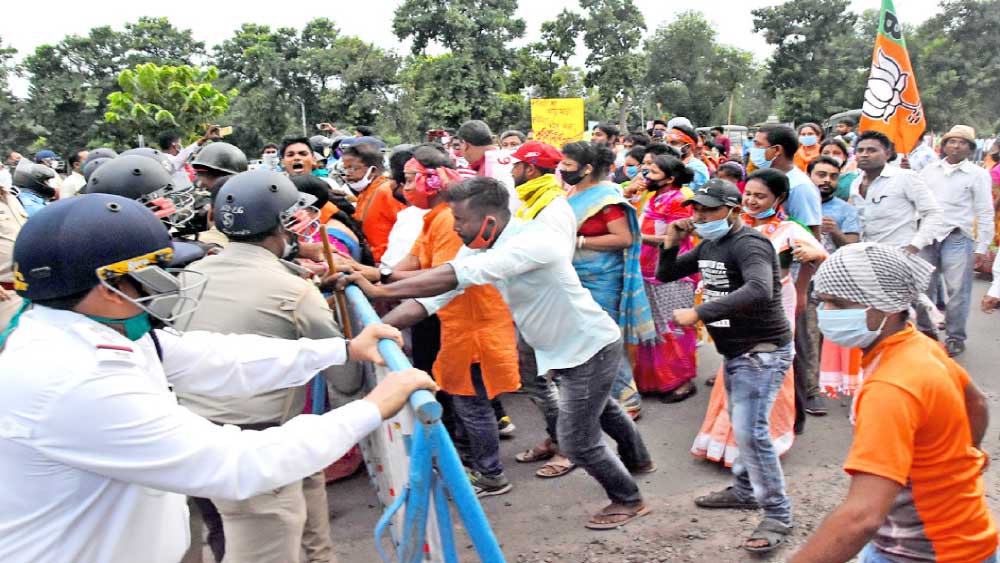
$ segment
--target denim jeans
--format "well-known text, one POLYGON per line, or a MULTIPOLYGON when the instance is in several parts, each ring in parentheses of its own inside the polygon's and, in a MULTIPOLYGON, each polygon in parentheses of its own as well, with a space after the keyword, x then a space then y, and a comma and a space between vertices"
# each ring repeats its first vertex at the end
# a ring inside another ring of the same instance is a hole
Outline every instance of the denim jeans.
MULTIPOLYGON (((858 559, 858 563, 894 563, 879 552, 872 543, 868 543, 861 552, 858 559)), ((1000 552, 999 552, 978 563, 997 563, 1000 558, 1000 552)))
MULTIPOLYGON (((926 294, 934 301, 942 283, 945 296, 946 335, 948 340, 966 341, 966 325, 970 310, 974 265, 974 257, 975 241, 956 229, 943 240, 928 245, 920 251, 920 256, 936 268, 926 294)), ((921 317, 920 330, 932 330, 937 327, 928 326, 927 321, 921 317)))
POLYGON ((499 431, 494 411, 482 380, 482 373, 479 364, 472 364, 470 368, 473 385, 477 396, 450 395, 456 418, 456 433, 461 434, 464 439, 458 441, 465 450, 463 457, 472 464, 472 468, 486 476, 495 477, 503 472, 503 466, 500 460, 499 431))
POLYGON ((551 441, 557 444, 558 440, 557 432, 558 404, 559 398, 557 388, 553 382, 544 374, 538 375, 536 358, 534 350, 524 340, 519 333, 517 342, 520 380, 522 388, 528 395, 530 399, 539 409, 545 420, 546 430, 551 441))
POLYGON ((641 396, 637 389, 632 368, 627 353, 623 346, 622 360, 612 384, 611 395, 612 398, 621 402, 623 406, 633 408, 641 406, 641 396))
POLYGON ((623 351, 622 340, 620 339, 601 350, 584 363, 573 368, 554 370, 559 393, 558 435, 560 447, 564 455, 583 468, 599 482, 612 502, 633 505, 642 500, 638 487, 625 465, 635 467, 650 462, 650 456, 634 423, 625 413, 618 401, 611 398, 611 386, 620 366, 623 351), (620 458, 613 453, 603 437, 602 430, 617 442, 620 458))
POLYGON ((743 499, 755 498, 767 516, 788 525, 792 523, 791 502, 785 492, 783 472, 770 435, 769 418, 773 404, 793 359, 793 344, 789 343, 772 352, 752 352, 724 360, 724 382, 728 399, 727 407, 739 453, 733 462, 734 492, 743 499))

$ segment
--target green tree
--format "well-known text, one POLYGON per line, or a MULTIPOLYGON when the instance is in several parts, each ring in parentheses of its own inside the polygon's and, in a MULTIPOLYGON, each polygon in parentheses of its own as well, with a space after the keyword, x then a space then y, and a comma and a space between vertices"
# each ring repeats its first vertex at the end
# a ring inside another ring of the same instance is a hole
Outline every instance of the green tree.
POLYGON ((915 33, 905 35, 930 129, 938 131, 946 130, 956 124, 972 125, 979 133, 1000 132, 1000 98, 996 94, 1000 88, 1000 77, 996 73, 1000 60, 1000 0, 951 0, 942 2, 940 11, 921 24, 915 33))
POLYGON ((26 111, 24 102, 13 95, 10 90, 9 78, 15 73, 13 59, 17 53, 16 49, 5 46, 0 39, 0 149, 5 155, 8 151, 15 150, 25 151, 27 146, 36 138, 31 122, 26 111))
POLYGON ((643 82, 643 89, 670 114, 686 116, 699 126, 723 123, 727 117, 730 97, 738 94, 741 86, 752 78, 754 69, 752 53, 718 44, 716 31, 701 12, 683 12, 673 21, 658 28, 644 44, 649 63, 643 82), (721 106, 726 109, 721 120, 713 119, 721 106))
POLYGON ((766 91, 777 99, 779 114, 785 119, 798 121, 823 119, 836 112, 859 108, 862 100, 869 67, 874 36, 863 37, 863 30, 871 24, 859 21, 857 15, 849 11, 849 0, 792 0, 776 6, 753 10, 755 32, 763 33, 766 41, 776 48, 768 63, 764 86, 766 91))
POLYGON ((116 124, 130 136, 142 134, 149 138, 154 137, 157 131, 168 128, 176 129, 193 136, 204 129, 229 108, 228 98, 236 95, 235 89, 225 93, 219 91, 211 83, 219 76, 216 67, 201 69, 189 66, 160 66, 153 63, 146 63, 121 72, 118 77, 119 91, 108 94, 109 106, 104 118, 107 122, 116 124))
POLYGON ((47 138, 50 147, 65 154, 78 147, 131 142, 117 126, 104 120, 108 95, 118 88, 117 79, 119 72, 138 63, 185 64, 204 53, 204 45, 192 39, 190 31, 177 29, 164 18, 143 18, 127 25, 122 33, 107 26, 94 28, 85 36, 68 36, 56 44, 41 45, 23 61, 21 68, 30 80, 26 108, 37 128, 37 133, 47 138))
POLYGON ((646 58, 638 49, 642 43, 642 36, 647 28, 641 12, 632 0, 580 0, 580 5, 586 12, 583 28, 583 41, 589 52, 586 61, 587 68, 586 85, 597 88, 604 105, 617 104, 620 127, 624 129, 630 105, 646 67, 646 58))
POLYGON ((258 150, 265 142, 277 142, 286 135, 293 133, 301 134, 300 107, 295 97, 308 89, 298 70, 299 43, 298 30, 286 27, 273 30, 268 26, 257 24, 243 24, 232 36, 213 48, 212 62, 220 70, 219 88, 237 88, 241 94, 230 104, 230 110, 219 119, 221 123, 239 123, 230 140, 249 154, 258 150))
POLYGON ((506 73, 513 59, 509 44, 524 34, 525 20, 513 16, 517 8, 517 0, 405 0, 396 10, 393 22, 394 33, 401 40, 410 39, 412 56, 407 63, 402 82, 408 93, 400 99, 407 103, 406 111, 416 114, 416 133, 430 127, 456 127, 466 120, 474 118, 496 123, 511 111, 510 99, 501 95, 506 91, 506 73), (428 48, 433 45, 444 49, 446 53, 434 56, 428 55, 428 48))

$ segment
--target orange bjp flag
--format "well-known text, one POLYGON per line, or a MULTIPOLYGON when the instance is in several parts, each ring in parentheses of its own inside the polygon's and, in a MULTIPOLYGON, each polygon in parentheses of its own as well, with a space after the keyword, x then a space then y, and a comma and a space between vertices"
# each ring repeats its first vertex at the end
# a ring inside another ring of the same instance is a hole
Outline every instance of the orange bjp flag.
POLYGON ((926 128, 926 119, 902 32, 902 27, 891 0, 883 0, 871 68, 864 97, 859 131, 876 130, 884 133, 895 143, 897 151, 904 154, 908 153, 916 147, 926 128))

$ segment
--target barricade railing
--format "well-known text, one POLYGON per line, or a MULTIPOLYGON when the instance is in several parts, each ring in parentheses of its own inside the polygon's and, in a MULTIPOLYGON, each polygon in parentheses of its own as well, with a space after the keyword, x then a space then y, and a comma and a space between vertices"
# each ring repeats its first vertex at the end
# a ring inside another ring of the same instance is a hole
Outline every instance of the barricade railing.
MULTIPOLYGON (((389 561, 382 546, 383 535, 389 530, 400 563, 415 563, 429 561, 459 562, 451 517, 449 498, 453 504, 477 554, 483 563, 504 563, 504 557, 453 444, 441 421, 442 405, 425 389, 411 394, 407 407, 362 443, 366 465, 386 509, 375 528, 375 546, 384 561, 389 561), (399 482, 403 471, 407 478, 398 491, 392 481, 399 482), (386 477, 387 469, 397 471, 395 477, 386 477), (432 511, 435 517, 428 522, 432 511)), ((409 360, 393 340, 381 340, 378 347, 387 367, 376 369, 377 378, 385 378, 391 372, 400 371, 411 367, 409 360)), ((354 318, 361 327, 381 321, 360 289, 350 286, 345 291, 354 318)), ((317 383, 313 388, 314 405, 321 407, 325 398, 325 385, 317 383)), ((341 319, 347 324, 352 319, 341 319)))

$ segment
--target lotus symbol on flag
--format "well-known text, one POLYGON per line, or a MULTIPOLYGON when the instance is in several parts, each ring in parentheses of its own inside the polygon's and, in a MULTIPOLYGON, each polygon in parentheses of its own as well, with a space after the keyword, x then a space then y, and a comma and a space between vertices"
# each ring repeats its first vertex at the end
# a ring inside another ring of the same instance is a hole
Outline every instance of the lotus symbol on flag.
POLYGON ((911 115, 906 119, 912 123, 917 123, 921 119, 922 109, 919 104, 909 104, 901 98, 907 88, 911 73, 903 72, 899 64, 881 49, 879 49, 868 80, 862 108, 864 115, 873 120, 880 120, 888 124, 900 106, 911 111, 911 115))

